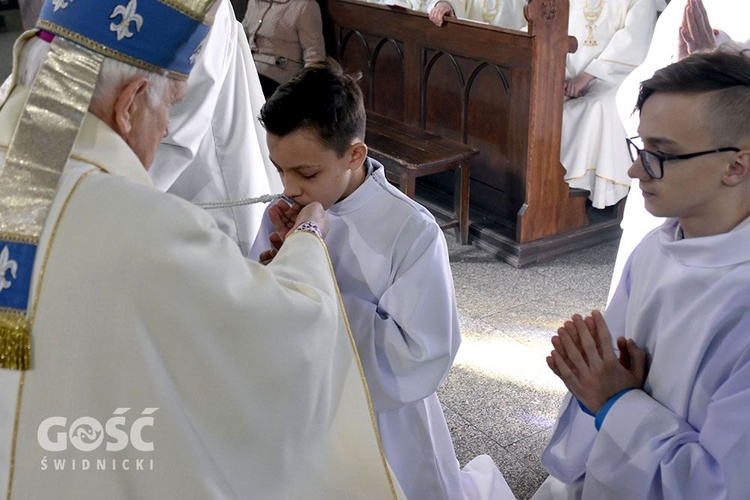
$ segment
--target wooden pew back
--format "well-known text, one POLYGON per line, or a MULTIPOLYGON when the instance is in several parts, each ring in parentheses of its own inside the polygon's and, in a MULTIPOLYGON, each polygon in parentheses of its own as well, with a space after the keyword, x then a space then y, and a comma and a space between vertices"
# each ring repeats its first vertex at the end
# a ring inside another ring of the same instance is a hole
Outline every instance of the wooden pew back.
MULTIPOLYGON (((481 151, 472 161, 472 204, 491 214, 493 220, 517 245, 555 235, 586 225, 585 198, 570 198, 559 159, 565 61, 571 43, 567 34, 568 0, 531 0, 525 9, 530 31, 522 32, 466 21, 450 20, 440 28, 433 25, 425 14, 350 0, 327 0, 327 10, 333 25, 337 56, 347 70, 362 72, 361 83, 369 109, 403 122, 469 145, 481 151)), ((437 181, 441 188, 450 192, 452 184, 450 177, 437 181)))

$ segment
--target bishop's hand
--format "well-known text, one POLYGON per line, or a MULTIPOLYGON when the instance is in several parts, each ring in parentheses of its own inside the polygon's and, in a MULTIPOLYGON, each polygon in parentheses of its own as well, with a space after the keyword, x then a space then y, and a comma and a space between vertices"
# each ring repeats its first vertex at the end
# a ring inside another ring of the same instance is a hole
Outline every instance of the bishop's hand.
POLYGON ((314 202, 305 206, 298 214, 296 220, 295 229, 302 223, 310 221, 315 223, 323 239, 327 235, 329 228, 329 222, 328 217, 322 205, 318 202, 314 202))

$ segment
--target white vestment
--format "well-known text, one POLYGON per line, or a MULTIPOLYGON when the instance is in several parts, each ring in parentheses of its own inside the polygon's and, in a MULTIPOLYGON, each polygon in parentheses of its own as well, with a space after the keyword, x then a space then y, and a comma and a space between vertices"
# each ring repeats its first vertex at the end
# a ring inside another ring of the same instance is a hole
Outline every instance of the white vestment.
MULTIPOLYGON (((329 208, 330 228, 326 241, 372 399, 386 456, 409 500, 464 499, 462 479, 474 481, 477 476, 492 486, 486 498, 514 498, 494 463, 485 461, 485 473, 469 478, 460 474, 450 435, 436 392, 450 369, 460 343, 458 319, 452 278, 444 235, 430 213, 387 182, 383 166, 368 159, 368 175, 364 183, 346 198, 329 208)), ((267 239, 273 227, 266 215, 250 256, 256 258, 270 246, 267 239)), ((478 494, 471 485, 465 493, 478 494)))
MULTIPOLYGON (((241 24, 236 20, 229 0, 223 0, 219 6, 214 24, 205 46, 189 77, 187 97, 170 110, 170 133, 162 142, 149 172, 156 188, 176 195, 196 203, 236 200, 281 192, 281 186, 274 168, 269 162, 264 129, 256 119, 265 101, 246 37, 241 24)), ((220 229, 238 243, 245 256, 259 227, 265 205, 257 204, 209 210, 220 229)))
MULTIPOLYGON (((649 79, 655 71, 677 61, 679 30, 687 0, 672 0, 660 16, 657 22, 652 42, 645 61, 625 79, 617 93, 617 107, 628 136, 637 136, 639 118, 637 113, 633 113, 642 81, 649 79)), ((613 273, 609 296, 611 298, 619 281, 625 264, 632 251, 647 233, 662 223, 665 219, 652 216, 646 209, 637 179, 631 181, 631 190, 626 202, 623 219, 621 226, 623 231, 613 273)), ((712 27, 721 31, 716 41, 721 42, 730 40, 750 46, 750 3, 746 0, 702 0, 712 27)))
MULTIPOLYGON (((0 496, 11 499, 258 498, 268 499, 395 498, 400 492, 384 461, 359 367, 323 242, 309 233, 294 234, 268 268, 244 259, 235 243, 217 228, 212 218, 190 203, 152 188, 150 179, 135 154, 116 133, 92 115, 87 115, 44 225, 36 255, 29 307, 33 315, 31 367, 30 371, 0 370, 0 496)), ((0 165, 29 92, 18 86, 0 111, 0 165)))
POLYGON ((585 72, 597 78, 587 87, 584 97, 566 99, 563 108, 561 151, 561 162, 566 170, 565 179, 570 187, 588 190, 594 208, 603 208, 614 204, 627 195, 630 183, 627 171, 632 163, 625 140, 626 136, 615 107, 615 95, 618 84, 645 58, 653 31, 656 17, 656 6, 654 0, 573 0, 570 5, 569 34, 578 40, 578 51, 567 56, 566 78, 569 79, 585 72))
POLYGON ((428 13, 440 2, 445 2, 450 4, 456 17, 460 19, 466 19, 506 28, 518 30, 524 28, 527 24, 524 13, 525 0, 433 0, 427 3, 424 11, 428 13))
POLYGON ((553 436, 541 459, 551 475, 533 498, 579 498, 596 500, 667 499, 741 499, 748 499, 750 459, 750 298, 750 218, 729 233, 709 237, 674 240, 678 221, 671 219, 644 239, 633 254, 605 316, 613 337, 624 335, 648 352, 648 373, 643 390, 629 391, 613 405, 597 433, 593 418, 583 413, 570 394, 564 402, 553 436))
POLYGON ((427 12, 426 7, 430 0, 361 0, 367 3, 371 3, 383 5, 389 7, 393 7, 400 9, 412 10, 422 12, 427 12))

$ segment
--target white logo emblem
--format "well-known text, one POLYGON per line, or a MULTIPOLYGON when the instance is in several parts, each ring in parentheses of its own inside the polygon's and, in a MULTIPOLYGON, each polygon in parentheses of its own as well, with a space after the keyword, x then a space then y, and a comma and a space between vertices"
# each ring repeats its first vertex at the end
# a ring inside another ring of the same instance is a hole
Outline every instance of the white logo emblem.
POLYGON ((120 451, 125 449, 129 444, 139 452, 150 452, 154 450, 154 443, 143 439, 143 429, 147 427, 153 428, 154 424, 153 414, 159 408, 145 408, 139 418, 135 419, 128 429, 125 415, 131 408, 117 408, 111 417, 103 424, 93 417, 85 416, 78 418, 68 428, 68 418, 60 416, 49 417, 40 423, 37 434, 39 444, 45 450, 52 452, 64 451, 68 449, 68 442, 76 449, 83 452, 91 452, 97 450, 104 443, 106 451, 120 451))
MULTIPOLYGON (((60 9, 64 9, 68 7, 69 5, 68 0, 51 0, 54 7, 53 12, 57 12, 60 9)), ((74 0, 69 0, 71 2, 74 0)))
POLYGON ((17 262, 9 258, 9 247, 6 245, 0 253, 0 292, 11 287, 13 279, 16 279, 17 271, 17 262), (10 270, 11 280, 6 280, 6 274, 10 270))
POLYGON ((110 16, 110 19, 114 19, 119 16, 123 16, 119 24, 112 22, 110 25, 110 30, 117 33, 117 40, 119 41, 125 38, 130 38, 135 34, 129 30, 131 23, 135 23, 136 31, 140 31, 143 21, 142 16, 136 13, 137 5, 137 0, 131 0, 126 7, 120 5, 116 6, 110 16))

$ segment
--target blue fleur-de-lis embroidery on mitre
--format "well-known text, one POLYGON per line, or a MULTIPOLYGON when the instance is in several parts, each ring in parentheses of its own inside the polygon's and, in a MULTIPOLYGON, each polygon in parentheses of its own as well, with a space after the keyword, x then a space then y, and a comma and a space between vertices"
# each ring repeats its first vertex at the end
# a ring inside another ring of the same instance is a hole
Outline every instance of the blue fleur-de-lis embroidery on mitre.
POLYGON ((54 7, 53 12, 57 12, 60 9, 64 9, 68 7, 69 3, 69 1, 71 2, 74 0, 52 0, 52 3, 54 7))
POLYGON ((12 280, 16 279, 17 271, 17 262, 10 259, 10 253, 7 244, 0 253, 0 292, 11 287, 12 285, 12 280), (11 280, 6 280, 6 275, 10 270, 11 280))
POLYGON ((200 43, 189 58, 189 62, 193 65, 194 65, 198 57, 201 53, 205 47, 207 41, 207 37, 206 36, 200 43))
POLYGON ((137 5, 137 0, 132 0, 125 6, 119 5, 115 7, 109 19, 114 19, 118 16, 123 16, 119 24, 112 22, 110 25, 110 30, 117 33, 117 40, 119 41, 125 38, 131 38, 134 34, 130 29, 131 22, 135 24, 136 31, 140 31, 143 21, 142 16, 136 13, 137 5))

